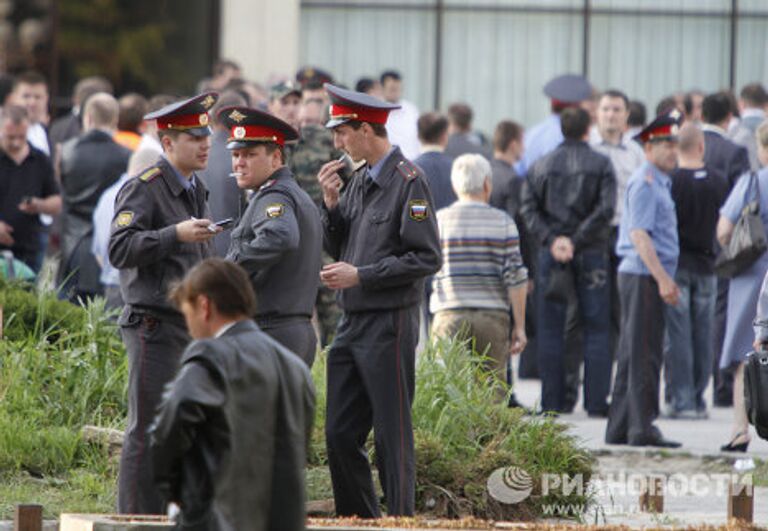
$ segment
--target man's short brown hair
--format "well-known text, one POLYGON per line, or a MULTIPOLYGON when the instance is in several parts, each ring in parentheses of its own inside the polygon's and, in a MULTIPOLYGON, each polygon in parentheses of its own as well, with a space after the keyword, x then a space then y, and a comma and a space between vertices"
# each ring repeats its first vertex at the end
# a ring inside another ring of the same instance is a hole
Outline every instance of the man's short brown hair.
POLYGON ((251 316, 255 314, 256 304, 255 295, 247 274, 241 266, 220 258, 209 258, 200 262, 190 270, 182 280, 171 288, 169 298, 179 309, 184 302, 193 304, 200 295, 207 297, 215 306, 218 312, 225 317, 251 316))
POLYGON ((464 103, 455 103, 450 105, 447 112, 450 122, 460 131, 469 131, 471 127, 473 118, 473 113, 471 107, 464 103))
POLYGON ((505 152, 513 141, 521 140, 523 135, 523 130, 522 126, 515 122, 506 120, 498 123, 494 132, 493 143, 494 149, 499 152, 505 152))
POLYGON ((428 144, 438 144, 448 129, 448 121, 446 117, 439 113, 435 112, 429 112, 420 116, 417 122, 418 136, 421 142, 428 144))
POLYGON ((118 103, 119 107, 118 122, 118 129, 122 131, 130 131, 139 134, 141 126, 144 120, 143 116, 148 113, 148 102, 146 98, 140 94, 136 93, 127 93, 119 98, 118 103))

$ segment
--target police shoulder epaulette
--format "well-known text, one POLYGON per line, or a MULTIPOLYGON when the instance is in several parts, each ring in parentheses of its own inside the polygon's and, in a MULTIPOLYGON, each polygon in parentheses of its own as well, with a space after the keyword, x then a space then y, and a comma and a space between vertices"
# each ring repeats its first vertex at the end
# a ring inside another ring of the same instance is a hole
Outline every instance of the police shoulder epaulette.
POLYGON ((407 160, 401 160, 397 166, 397 170, 404 176, 405 180, 409 181, 415 179, 419 174, 419 169, 414 164, 407 160))
POLYGON ((162 173, 161 169, 158 167, 153 167, 139 174, 138 179, 143 182, 149 182, 151 181, 162 173))

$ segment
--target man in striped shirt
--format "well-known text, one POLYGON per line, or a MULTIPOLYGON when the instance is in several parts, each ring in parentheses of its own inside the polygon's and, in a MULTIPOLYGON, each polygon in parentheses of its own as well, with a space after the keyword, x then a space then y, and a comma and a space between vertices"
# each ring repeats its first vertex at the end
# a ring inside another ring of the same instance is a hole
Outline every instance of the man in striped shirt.
POLYGON ((466 154, 457 158, 452 167, 451 182, 459 200, 438 212, 437 217, 444 264, 433 280, 433 292, 430 299, 430 311, 435 315, 432 330, 435 337, 452 337, 459 333, 474 339, 476 351, 488 356, 488 368, 502 382, 508 357, 520 353, 526 345, 525 322, 525 307, 527 287, 527 271, 522 262, 517 227, 507 213, 488 204, 492 189, 490 164, 482 155, 466 154), (512 308, 514 323, 510 342, 510 304, 512 308))

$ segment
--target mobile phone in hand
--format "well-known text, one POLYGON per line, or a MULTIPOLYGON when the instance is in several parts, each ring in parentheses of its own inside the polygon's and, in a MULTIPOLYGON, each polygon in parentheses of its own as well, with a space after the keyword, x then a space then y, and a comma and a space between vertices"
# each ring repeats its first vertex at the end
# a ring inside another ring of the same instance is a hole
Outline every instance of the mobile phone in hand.
POLYGON ((215 232, 215 227, 220 227, 225 230, 230 228, 234 223, 234 218, 226 218, 215 222, 211 224, 208 228, 211 232, 215 232))

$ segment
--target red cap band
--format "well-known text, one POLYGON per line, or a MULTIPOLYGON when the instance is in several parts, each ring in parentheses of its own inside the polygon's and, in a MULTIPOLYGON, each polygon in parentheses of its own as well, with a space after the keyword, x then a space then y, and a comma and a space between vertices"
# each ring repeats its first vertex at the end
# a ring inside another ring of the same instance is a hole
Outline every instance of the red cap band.
POLYGON ((641 136, 641 140, 646 141, 652 140, 655 138, 673 137, 677 135, 678 131, 678 124, 668 124, 649 131, 642 135, 641 136))
POLYGON ((386 123, 390 110, 388 109, 376 109, 364 107, 352 107, 334 103, 330 109, 330 113, 331 119, 347 119, 373 123, 384 124, 386 123))
POLYGON ((242 141, 265 142, 274 142, 281 146, 285 145, 285 138, 282 132, 272 128, 264 126, 250 125, 239 125, 231 128, 229 141, 242 141))
POLYGON ((157 119, 157 125, 159 130, 174 129, 182 130, 203 127, 207 127, 209 124, 209 117, 207 113, 200 114, 196 113, 195 114, 171 116, 172 117, 162 117, 157 119))

